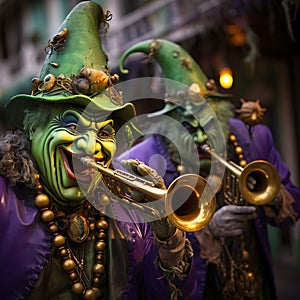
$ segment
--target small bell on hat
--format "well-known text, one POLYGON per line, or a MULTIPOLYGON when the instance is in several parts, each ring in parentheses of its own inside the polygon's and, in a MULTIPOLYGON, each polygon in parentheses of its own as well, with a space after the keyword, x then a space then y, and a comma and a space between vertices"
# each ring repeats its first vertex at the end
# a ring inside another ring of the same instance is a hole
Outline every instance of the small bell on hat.
POLYGON ((7 103, 6 108, 11 120, 17 126, 22 128, 22 122, 25 110, 36 106, 40 104, 67 104, 81 106, 85 106, 89 105, 94 106, 98 109, 110 112, 112 116, 116 119, 119 126, 136 116, 134 106, 130 103, 123 105, 121 94, 117 92, 113 86, 113 81, 119 76, 115 75, 111 76, 110 71, 107 64, 108 58, 102 47, 101 41, 99 37, 99 32, 100 26, 106 22, 107 15, 104 14, 100 5, 92 1, 84 1, 75 6, 62 23, 58 31, 53 38, 49 40, 46 49, 47 54, 39 77, 32 80, 32 91, 31 95, 21 94, 15 96, 7 103))
POLYGON ((177 107, 175 104, 182 104, 186 107, 185 101, 192 102, 192 105, 196 106, 200 105, 203 100, 207 100, 211 97, 218 98, 228 98, 232 95, 219 93, 215 83, 213 80, 209 80, 194 59, 190 55, 190 54, 177 44, 163 39, 154 39, 143 41, 133 46, 124 52, 120 59, 119 67, 121 72, 127 74, 128 70, 124 68, 124 62, 129 55, 136 52, 141 52, 156 60, 162 69, 163 77, 165 79, 165 88, 166 92, 165 99, 166 104, 163 109, 157 112, 150 114, 150 116, 161 115, 177 107))

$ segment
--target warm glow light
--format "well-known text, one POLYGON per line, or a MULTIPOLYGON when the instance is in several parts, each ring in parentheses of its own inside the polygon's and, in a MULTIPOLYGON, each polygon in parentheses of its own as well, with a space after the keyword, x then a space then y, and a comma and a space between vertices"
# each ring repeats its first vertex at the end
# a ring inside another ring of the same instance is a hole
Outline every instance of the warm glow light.
POLYGON ((222 68, 219 72, 219 81, 222 88, 227 89, 231 88, 233 84, 233 79, 232 72, 230 68, 222 68))

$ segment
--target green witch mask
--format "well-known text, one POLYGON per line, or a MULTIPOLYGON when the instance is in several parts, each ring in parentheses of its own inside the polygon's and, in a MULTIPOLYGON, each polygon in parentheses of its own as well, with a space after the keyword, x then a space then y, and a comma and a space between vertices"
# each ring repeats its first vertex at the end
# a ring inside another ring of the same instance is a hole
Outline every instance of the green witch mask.
POLYGON ((30 135, 32 143, 32 152, 33 156, 36 161, 44 187, 47 191, 54 199, 53 200, 64 206, 75 206, 86 200, 80 187, 88 188, 95 171, 90 169, 81 163, 80 158, 88 156, 99 162, 105 166, 109 165, 116 150, 114 123, 112 119, 105 119, 104 115, 94 110, 89 111, 78 108, 66 108, 62 111, 61 108, 51 108, 49 119, 44 125, 31 130, 30 135))

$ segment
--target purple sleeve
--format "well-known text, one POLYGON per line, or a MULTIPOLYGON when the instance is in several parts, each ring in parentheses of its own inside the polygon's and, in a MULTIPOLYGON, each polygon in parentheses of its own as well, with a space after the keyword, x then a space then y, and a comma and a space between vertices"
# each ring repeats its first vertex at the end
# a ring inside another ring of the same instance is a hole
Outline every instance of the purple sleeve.
MULTIPOLYGON (((153 243, 152 246, 143 263, 142 272, 141 283, 145 288, 144 293, 145 298, 154 299, 170 299, 170 291, 168 281, 164 276, 161 270, 152 263, 157 258, 157 248, 153 243)), ((175 279, 173 282, 177 289, 181 291, 182 296, 177 299, 192 299, 192 295, 195 293, 196 285, 196 269, 192 258, 190 270, 185 279, 183 280, 175 279)))
MULTIPOLYGON (((297 215, 298 220, 300 213, 300 191, 292 182, 290 176, 290 171, 286 165, 282 160, 281 156, 278 150, 276 149, 271 131, 267 126, 262 125, 258 125, 254 127, 252 138, 254 146, 253 153, 257 153, 255 159, 263 159, 271 163, 275 166, 279 173, 281 180, 281 182, 289 193, 293 196, 294 200, 293 207, 297 215)), ((281 223, 279 227, 287 227, 292 225, 292 220, 289 218, 281 223)))
MULTIPOLYGON (((137 229, 137 236, 132 254, 133 261, 131 261, 131 268, 128 288, 123 295, 123 299, 170 299, 170 289, 168 281, 161 270, 154 263, 158 255, 157 247, 156 247, 150 226, 146 223, 140 223, 137 229)), ((173 282, 177 288, 181 291, 182 296, 177 299, 194 299, 193 296, 195 292, 196 284, 196 269, 193 258, 191 261, 191 266, 189 272, 184 280, 179 280, 175 279, 173 282)))
POLYGON ((36 210, 25 205, 25 201, 19 199, 11 188, 7 187, 5 179, 0 176, 0 195, 1 199, 0 206, 0 234, 1 238, 0 253, 0 263, 1 293, 2 299, 20 299, 28 293, 34 285, 38 278, 39 273, 47 263, 51 253, 51 237, 47 236, 39 225, 36 210))

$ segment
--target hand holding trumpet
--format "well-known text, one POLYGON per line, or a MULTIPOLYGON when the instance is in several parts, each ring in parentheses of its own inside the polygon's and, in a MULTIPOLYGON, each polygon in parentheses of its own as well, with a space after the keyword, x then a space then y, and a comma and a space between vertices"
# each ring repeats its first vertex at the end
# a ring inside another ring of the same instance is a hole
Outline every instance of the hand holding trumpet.
POLYGON ((215 213, 213 218, 208 227, 210 231, 214 237, 231 237, 239 235, 243 233, 247 228, 247 224, 249 220, 253 220, 257 217, 256 212, 256 208, 253 206, 244 206, 226 205, 222 207, 215 213))
MULTIPOLYGON (((153 231, 156 243, 158 245, 159 261, 158 262, 162 269, 169 268, 173 268, 176 266, 179 277, 183 276, 188 269, 191 258, 193 254, 190 243, 186 238, 186 233, 176 228, 173 223, 171 223, 169 217, 162 217, 162 218, 149 222, 148 222, 153 231)), ((122 166, 128 171, 133 171, 137 176, 141 176, 147 180, 154 183, 155 187, 163 189, 166 189, 163 178, 152 168, 137 160, 130 159, 121 161, 122 166)), ((132 196, 135 196, 140 197, 136 194, 132 196)))
MULTIPOLYGON (((141 214, 151 216, 150 222, 164 219, 164 216, 168 218, 167 223, 171 223, 177 228, 183 231, 191 232, 200 230, 207 226, 214 214, 216 205, 215 194, 205 179, 199 175, 193 174, 187 174, 177 177, 169 186, 166 190, 163 181, 156 171, 136 160, 130 160, 124 164, 139 176, 134 175, 119 169, 114 170, 101 165, 90 158, 86 157, 80 160, 85 164, 94 168, 98 171, 89 189, 91 193, 95 192, 102 181, 109 190, 119 198, 110 200, 123 204, 131 209, 135 209, 139 210, 141 214), (141 174, 146 174, 152 181, 142 178, 141 174)), ((161 231, 159 235, 166 236, 161 231)))
MULTIPOLYGON (((128 171, 133 171, 137 176, 141 176, 147 180, 154 183, 155 187, 159 188, 166 189, 163 178, 153 169, 147 165, 142 162, 138 160, 128 159, 130 160, 122 160, 121 163, 124 168, 128 171)), ((173 224, 171 224, 168 218, 164 217, 164 218, 150 222, 149 223, 156 237, 161 240, 165 240, 172 236, 175 232, 176 228, 173 224)), ((132 196, 138 199, 143 195, 132 194, 132 196)))

